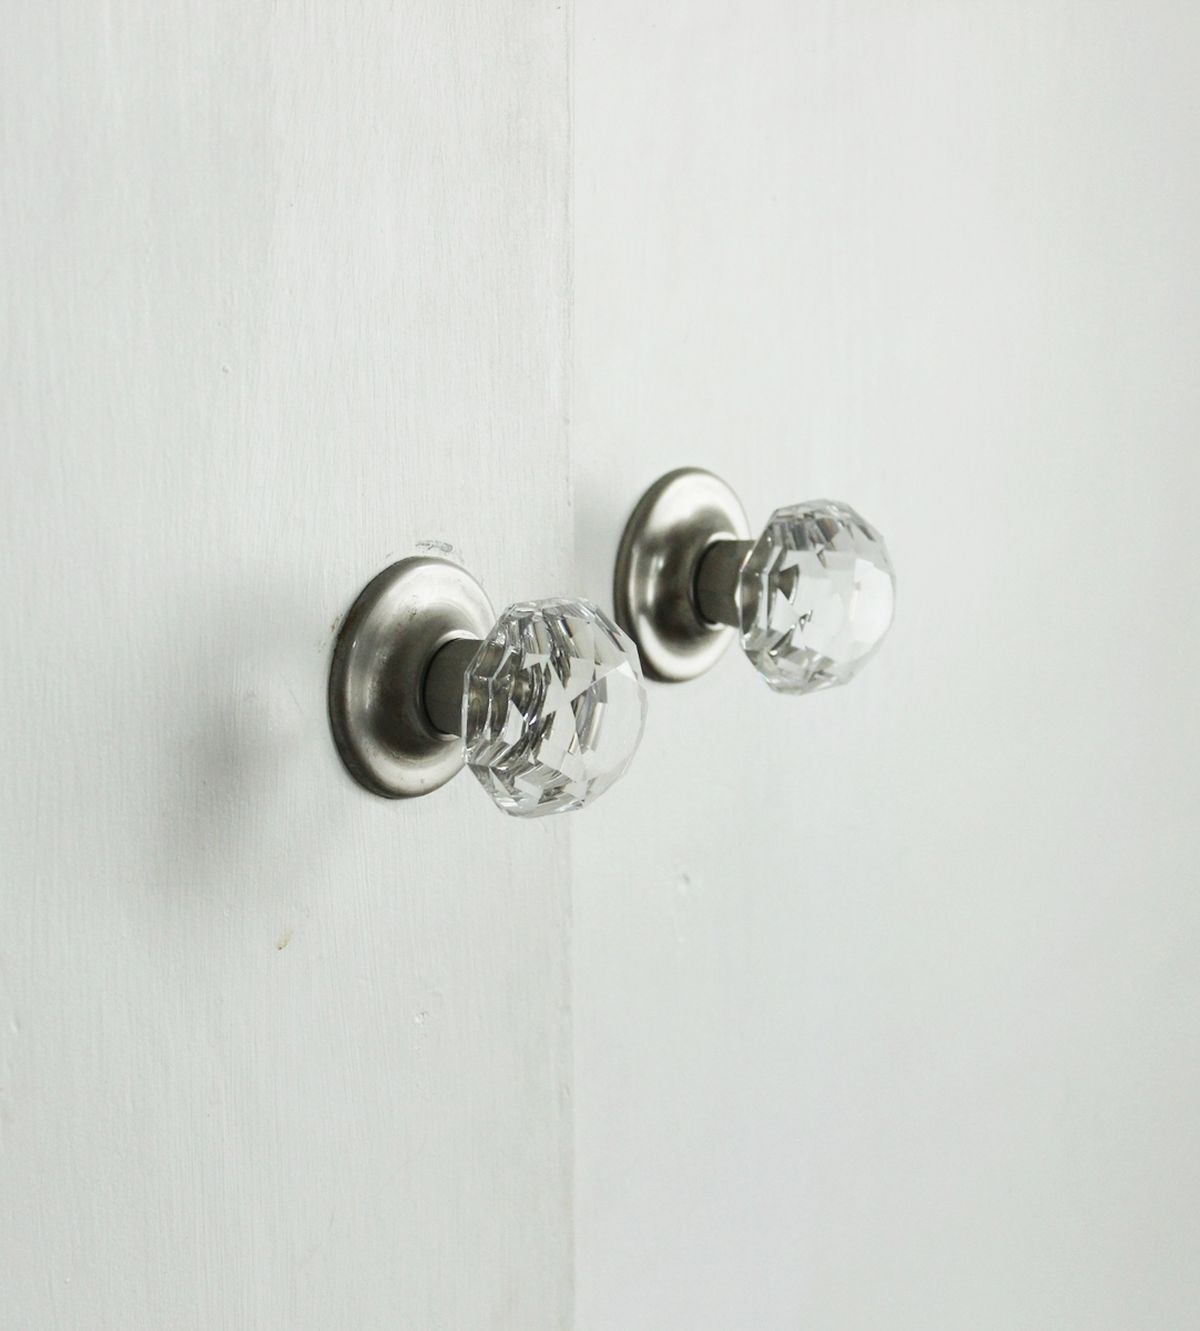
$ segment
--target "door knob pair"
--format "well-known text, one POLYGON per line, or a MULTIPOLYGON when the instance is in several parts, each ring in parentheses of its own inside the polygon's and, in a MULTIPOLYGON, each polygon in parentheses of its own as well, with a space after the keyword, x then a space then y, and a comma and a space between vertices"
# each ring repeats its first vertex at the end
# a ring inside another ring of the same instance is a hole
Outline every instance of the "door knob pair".
POLYGON ((569 811, 591 803, 625 772, 641 739, 647 703, 641 672, 666 683, 692 679, 713 665, 735 636, 772 689, 800 694, 848 682, 877 649, 892 620, 895 579, 882 537, 848 505, 823 500, 776 510, 756 542, 734 492, 711 473, 687 468, 662 477, 638 502, 620 542, 613 590, 618 624, 588 600, 562 599, 515 603, 496 618, 485 592, 464 568, 441 558, 413 557, 391 565, 364 587, 339 631, 329 680, 329 713, 336 746, 351 776, 374 794, 398 799, 436 790, 467 764, 500 808, 517 817, 569 811))

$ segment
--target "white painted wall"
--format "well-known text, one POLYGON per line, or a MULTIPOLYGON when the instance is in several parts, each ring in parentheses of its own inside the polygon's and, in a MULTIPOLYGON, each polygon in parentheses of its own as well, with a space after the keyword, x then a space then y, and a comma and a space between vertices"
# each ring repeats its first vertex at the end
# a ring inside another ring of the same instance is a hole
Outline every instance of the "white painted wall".
POLYGON ((644 749, 628 779, 574 829, 578 1331, 988 1331, 1121 1331, 1198 1325, 1200 1002, 1195 663, 1200 647, 1192 534, 1200 411, 1200 15, 1184 3, 660 4, 579 5, 576 23, 576 386, 572 451, 584 586, 603 594, 620 525, 642 486, 673 464, 707 464, 735 484, 757 523, 781 502, 830 493, 857 504, 888 533, 901 580, 898 619, 889 646, 854 687, 806 701, 776 699, 734 655, 702 683, 654 690, 644 749))
POLYGON ((82 4, 8 3, 0 21, 0 507, 0 753, 0 1326, 6 1331, 197 1328, 436 1329, 565 1327, 570 1319, 568 845, 562 822, 522 825, 499 816, 468 775, 427 800, 401 806, 367 797, 343 775, 328 736, 323 697, 333 628, 365 580, 423 539, 453 542, 498 602, 559 591, 571 544, 565 426, 568 162, 567 15, 551 4, 157 3, 82 4))

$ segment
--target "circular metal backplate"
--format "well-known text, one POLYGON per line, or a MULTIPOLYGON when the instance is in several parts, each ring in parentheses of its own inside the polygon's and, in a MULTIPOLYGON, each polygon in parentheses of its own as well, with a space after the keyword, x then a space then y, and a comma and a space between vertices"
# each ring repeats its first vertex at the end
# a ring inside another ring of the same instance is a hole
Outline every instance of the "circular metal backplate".
POLYGON ((711 542, 723 539, 747 540, 750 536, 747 518, 737 497, 723 481, 707 471, 691 468, 673 471, 659 479, 640 499, 628 522, 619 547, 614 580, 614 602, 617 620, 637 643, 646 675, 663 682, 680 682, 696 677, 714 665, 736 635, 733 629, 705 621, 696 607, 693 585, 699 557, 711 542))
POLYGON ((429 721, 421 698, 425 673, 437 649, 455 637, 485 638, 496 618, 484 590, 463 568, 447 560, 415 556, 397 562, 376 576, 359 595, 340 629, 331 666, 328 700, 331 727, 340 756, 351 775, 370 792, 391 799, 427 794, 453 777, 463 765, 462 739, 437 732, 429 721))

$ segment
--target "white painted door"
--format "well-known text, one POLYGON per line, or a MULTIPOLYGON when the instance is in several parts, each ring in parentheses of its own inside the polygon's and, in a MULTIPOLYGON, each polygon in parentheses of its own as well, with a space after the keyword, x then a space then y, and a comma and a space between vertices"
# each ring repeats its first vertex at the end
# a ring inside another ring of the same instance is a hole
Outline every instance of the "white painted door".
POLYGON ((1188 553, 1200 341, 1198 18, 1182 3, 909 4, 551 3, 15 3, 0 19, 0 353, 0 664, 0 1328, 379 1328, 619 1331, 1121 1331, 1196 1325, 1200 977, 1193 660, 1200 644, 1188 553), (499 604, 524 596, 583 591, 605 601, 620 524, 641 488, 669 466, 707 464, 734 484, 758 523, 776 503, 826 493, 850 499, 886 531, 900 572, 900 613, 888 647, 854 687, 797 703, 773 697, 733 655, 701 682, 654 690, 643 752, 625 781, 583 816, 524 824, 499 817, 467 777, 411 805, 369 798, 342 774, 324 721, 325 678, 335 624, 370 574, 425 541, 452 544, 499 604))
POLYGON ((884 650, 852 687, 796 702, 773 697, 733 655, 699 683, 654 690, 641 758, 627 780, 573 829, 578 1331, 1180 1331, 1200 1325, 1200 1057, 1197 614, 1193 509, 1200 486, 1200 10, 1174 0, 1107 3, 630 3, 576 6, 574 477, 584 586, 603 590, 623 515, 642 486, 673 465, 706 464, 736 486, 756 523, 782 502, 830 494, 855 504, 887 533, 899 576, 898 618, 884 650))
POLYGON ((0 428, 3 783, 0 807, 0 1323, 5 1331, 194 1328, 503 1328, 566 1327, 570 1318, 568 844, 561 820, 526 826, 499 816, 467 776, 425 801, 399 805, 369 797, 345 777, 328 736, 324 696, 333 627, 370 575, 425 540, 452 543, 498 603, 565 590, 572 541, 566 451, 568 191, 567 12, 553 5, 129 3, 10 3, 0 19, 0 246, 4 275, 0 428))

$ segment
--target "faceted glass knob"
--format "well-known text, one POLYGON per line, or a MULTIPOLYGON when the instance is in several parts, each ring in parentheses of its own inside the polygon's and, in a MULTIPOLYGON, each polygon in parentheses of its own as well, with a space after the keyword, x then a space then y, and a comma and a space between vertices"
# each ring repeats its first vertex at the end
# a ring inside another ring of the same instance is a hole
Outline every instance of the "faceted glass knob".
POLYGON ((462 700, 462 731, 466 762, 499 807, 513 816, 535 816, 576 809, 594 801, 625 772, 638 746, 644 726, 646 699, 636 648, 627 636, 600 609, 586 601, 565 599, 518 603, 505 610, 466 668, 462 700))
POLYGON ((734 593, 742 645, 748 657, 772 688, 783 693, 807 693, 849 682, 876 651, 893 621, 896 578, 882 536, 849 505, 821 499, 776 510, 741 565, 734 593))

